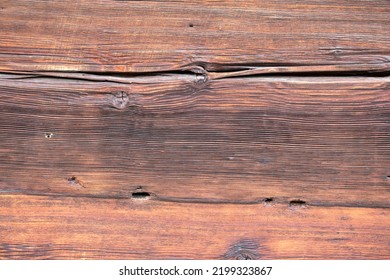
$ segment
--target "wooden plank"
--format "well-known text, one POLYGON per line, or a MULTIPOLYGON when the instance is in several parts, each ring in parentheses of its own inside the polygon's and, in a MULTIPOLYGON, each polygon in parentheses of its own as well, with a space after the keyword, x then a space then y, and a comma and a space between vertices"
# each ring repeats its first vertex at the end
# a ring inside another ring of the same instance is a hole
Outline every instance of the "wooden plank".
POLYGON ((161 200, 180 201, 247 203, 258 203, 271 198, 274 202, 286 204, 290 201, 299 199, 311 205, 330 205, 364 207, 390 207, 390 121, 389 78, 321 77, 295 77, 241 78, 199 81, 197 75, 170 75, 135 77, 104 77, 97 75, 78 76, 79 79, 1 75, 0 80, 0 187, 2 193, 125 198, 131 197, 133 192, 142 190, 161 200))
MULTIPOLYGON (((151 72, 205 68, 209 70, 248 69, 258 66, 278 66, 330 65, 329 70, 337 70, 337 65, 354 68, 389 71, 390 41, 388 26, 390 26, 390 2, 386 0, 321 0, 286 1, 274 0, 244 1, 123 1, 93 0, 73 1, 40 1, 17 0, 0 2, 0 71, 28 71, 151 72)), ((309 71, 324 71, 314 68, 309 71)))
POLYGON ((221 1, 196 0, 192 1, 41 1, 16 0, 0 2, 0 259, 209 259, 341 259, 390 259, 390 101, 389 97, 390 83, 390 2, 385 0, 221 1))
POLYGON ((263 205, 202 204, 161 202, 153 200, 66 198, 14 195, 0 195, 0 259, 173 259, 326 259, 390 259, 390 209, 380 209, 328 207, 288 207, 284 205, 263 205))

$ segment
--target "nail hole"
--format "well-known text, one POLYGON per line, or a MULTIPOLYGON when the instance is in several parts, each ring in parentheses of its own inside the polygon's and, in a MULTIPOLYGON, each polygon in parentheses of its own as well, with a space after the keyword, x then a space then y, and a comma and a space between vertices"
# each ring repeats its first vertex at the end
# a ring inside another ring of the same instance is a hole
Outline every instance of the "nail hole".
POLYGON ((75 187, 81 188, 85 188, 85 186, 83 184, 77 177, 73 176, 67 179, 67 180, 69 184, 75 187))
POLYGON ((264 201, 265 203, 269 203, 273 202, 273 198, 265 198, 264 201))
POLYGON ((149 199, 150 197, 150 193, 146 192, 136 192, 132 193, 132 198, 135 199, 149 199))
POLYGON ((49 139, 53 137, 55 135, 52 133, 45 133, 45 138, 48 138, 49 139))
POLYGON ((68 178, 68 182, 73 183, 71 182, 76 182, 77 178, 73 176, 74 177, 68 178))
POLYGON ((189 23, 189 25, 187 25, 191 28, 194 27, 193 23, 189 23))
POLYGON ((306 206, 306 202, 302 200, 298 199, 297 200, 293 200, 289 202, 289 206, 292 207, 304 207, 306 206))

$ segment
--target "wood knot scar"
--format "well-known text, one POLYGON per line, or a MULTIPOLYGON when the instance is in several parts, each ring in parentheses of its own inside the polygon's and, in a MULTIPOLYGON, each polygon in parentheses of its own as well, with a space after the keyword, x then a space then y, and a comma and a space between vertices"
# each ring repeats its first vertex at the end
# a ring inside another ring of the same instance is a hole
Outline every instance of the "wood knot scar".
POLYGON ((112 107, 119 110, 124 110, 129 107, 137 107, 135 108, 141 107, 141 95, 133 93, 131 94, 128 93, 123 91, 119 91, 119 92, 112 93, 110 100, 111 106, 112 107))
POLYGON ((332 49, 330 49, 329 53, 335 56, 338 56, 343 54, 343 48, 339 47, 335 47, 332 49))
POLYGON ((249 239, 243 239, 231 245, 227 251, 223 256, 224 259, 248 260, 256 259, 260 259, 259 247, 260 247, 258 243, 253 240, 249 239))
POLYGON ((200 86, 204 85, 208 82, 209 78, 207 70, 202 66, 200 65, 196 66, 195 66, 190 69, 189 70, 193 73, 195 73, 195 85, 200 86))
POLYGON ((128 107, 130 102, 130 100, 129 96, 126 92, 120 91, 121 92, 114 93, 112 99, 112 106, 117 109, 122 110, 128 107))
POLYGON ((207 82, 208 81, 208 77, 207 74, 196 74, 196 78, 195 80, 196 84, 203 84, 207 82))

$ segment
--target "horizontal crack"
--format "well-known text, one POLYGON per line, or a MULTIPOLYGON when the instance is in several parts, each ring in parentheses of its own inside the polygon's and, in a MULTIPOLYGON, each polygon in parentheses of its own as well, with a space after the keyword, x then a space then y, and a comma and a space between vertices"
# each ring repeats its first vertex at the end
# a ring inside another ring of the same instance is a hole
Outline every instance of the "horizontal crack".
MULTIPOLYGON (((252 200, 230 200, 224 199, 202 198, 185 198, 175 197, 159 196, 154 193, 144 192, 140 192, 143 194, 148 194, 148 199, 145 201, 154 201, 170 203, 200 204, 220 204, 243 205, 259 205, 270 206, 267 198, 260 198, 252 200)), ((23 192, 0 192, 0 196, 17 195, 35 196, 59 198, 79 198, 94 199, 117 200, 134 200, 133 193, 131 193, 127 196, 123 195, 105 195, 83 194, 51 194, 45 193, 23 192)), ((322 203, 318 202, 314 202, 306 203, 305 201, 305 205, 312 207, 337 208, 337 207, 348 208, 366 208, 389 209, 390 205, 376 204, 349 203, 327 202, 322 203)), ((286 198, 277 198, 273 197, 271 206, 283 206, 291 207, 291 201, 286 198)), ((292 201, 294 204, 295 200, 292 201)))
POLYGON ((3 70, 0 74, 4 74, 8 75, 7 79, 23 79, 46 78, 52 78, 74 80, 79 80, 95 82, 109 82, 123 84, 130 84, 140 82, 144 79, 151 78, 158 82, 159 80, 163 83, 164 79, 174 75, 179 76, 184 78, 186 77, 195 81, 199 80, 198 79, 198 74, 187 71, 177 72, 145 73, 141 74, 137 73, 123 73, 101 72, 60 72, 62 71, 54 72, 17 72, 19 73, 11 72, 4 72, 3 70))
POLYGON ((390 75, 390 64, 382 64, 368 64, 334 65, 326 65, 294 66, 282 66, 260 67, 255 67, 250 69, 244 70, 226 72, 210 72, 209 75, 211 80, 227 78, 261 76, 265 75, 270 76, 268 75, 303 77, 312 76, 316 77, 327 76, 386 76, 390 75))
POLYGON ((26 79, 46 77, 69 79, 83 80, 99 82, 112 82, 126 84, 134 83, 134 79, 151 78, 159 80, 165 77, 170 77, 174 76, 187 77, 198 83, 202 83, 211 80, 230 78, 240 78, 260 76, 281 76, 306 77, 310 76, 314 77, 331 76, 362 76, 383 77, 390 76, 390 63, 388 62, 365 64, 316 65, 296 65, 292 64, 280 65, 273 64, 253 65, 218 65, 217 70, 212 71, 208 71, 207 63, 200 62, 196 64, 187 65, 177 70, 154 72, 82 72, 60 71, 2 71, 1 73, 10 75, 6 78, 13 79, 26 79))

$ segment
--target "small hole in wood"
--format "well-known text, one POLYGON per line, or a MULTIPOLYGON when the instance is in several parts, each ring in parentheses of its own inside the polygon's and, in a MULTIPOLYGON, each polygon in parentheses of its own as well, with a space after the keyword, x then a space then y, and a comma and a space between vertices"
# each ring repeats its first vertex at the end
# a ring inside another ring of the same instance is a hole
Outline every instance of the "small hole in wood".
POLYGON ((136 192, 132 193, 132 198, 135 199, 149 199, 150 197, 150 193, 146 192, 136 192))
POLYGON ((69 184, 70 185, 77 188, 85 188, 84 184, 75 176, 73 176, 67 179, 67 180, 69 184))
POLYGON ((297 200, 293 200, 289 202, 289 206, 292 207, 304 207, 306 204, 306 202, 302 200, 298 199, 297 200))
POLYGON ((269 203, 273 202, 273 198, 265 198, 264 201, 265 203, 269 203))
POLYGON ((191 28, 194 27, 193 23, 189 23, 189 25, 187 25, 191 28))
POLYGON ((55 135, 52 133, 45 133, 45 138, 48 138, 49 139, 53 137, 55 135))
POLYGON ((71 176, 73 177, 68 178, 68 182, 71 183, 76 183, 77 179, 75 176, 71 176))

